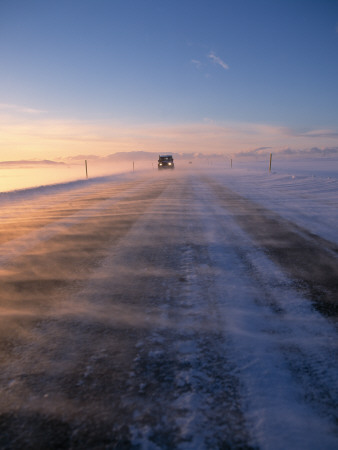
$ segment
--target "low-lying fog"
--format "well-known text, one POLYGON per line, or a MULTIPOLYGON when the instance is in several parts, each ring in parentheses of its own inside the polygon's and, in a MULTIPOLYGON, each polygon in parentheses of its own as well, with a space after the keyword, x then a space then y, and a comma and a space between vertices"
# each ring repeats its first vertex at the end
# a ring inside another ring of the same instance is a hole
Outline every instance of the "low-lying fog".
MULTIPOLYGON (((83 164, 60 164, 46 165, 48 164, 34 165, 25 164, 19 165, 4 165, 0 167, 0 192, 6 192, 19 189, 23 189, 72 181, 84 179, 86 178, 85 162, 83 160, 83 164)), ((146 163, 140 162, 135 163, 133 168, 133 162, 121 162, 106 164, 88 161, 88 176, 91 178, 126 172, 131 172, 134 170, 143 170, 147 168, 152 169, 151 163, 147 162, 146 163)))

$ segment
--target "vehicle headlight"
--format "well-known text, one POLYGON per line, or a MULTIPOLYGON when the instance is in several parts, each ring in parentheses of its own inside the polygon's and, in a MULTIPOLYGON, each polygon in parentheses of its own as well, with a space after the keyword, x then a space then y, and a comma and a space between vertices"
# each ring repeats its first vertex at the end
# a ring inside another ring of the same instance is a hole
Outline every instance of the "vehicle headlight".
POLYGON ((172 165, 171 161, 170 163, 169 161, 168 165, 172 165))

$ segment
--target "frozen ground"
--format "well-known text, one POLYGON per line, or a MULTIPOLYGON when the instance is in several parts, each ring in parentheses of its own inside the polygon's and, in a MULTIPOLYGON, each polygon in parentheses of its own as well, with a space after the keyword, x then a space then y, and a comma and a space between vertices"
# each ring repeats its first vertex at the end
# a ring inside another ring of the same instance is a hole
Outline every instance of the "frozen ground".
POLYGON ((257 165, 249 168, 243 165, 232 169, 198 171, 193 169, 123 175, 3 194, 0 199, 2 218, 0 226, 1 315, 0 342, 0 449, 84 448, 183 449, 337 449, 338 443, 337 241, 337 206, 338 180, 334 173, 302 173, 280 168, 270 174, 257 165))
MULTIPOLYGON (((269 174, 267 162, 234 162, 233 170, 226 170, 226 184, 232 189, 248 198, 261 204, 296 223, 321 236, 337 243, 338 235, 338 193, 337 189, 338 183, 338 158, 290 159, 279 160, 276 156, 272 162, 272 170, 269 174)), ((224 180, 222 172, 218 179, 224 180)))

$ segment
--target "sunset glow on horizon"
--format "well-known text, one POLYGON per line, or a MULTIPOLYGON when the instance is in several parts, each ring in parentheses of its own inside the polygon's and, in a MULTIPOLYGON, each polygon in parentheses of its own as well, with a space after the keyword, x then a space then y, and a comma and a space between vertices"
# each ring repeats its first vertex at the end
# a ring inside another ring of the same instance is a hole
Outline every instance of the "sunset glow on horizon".
POLYGON ((338 112, 336 107, 338 98, 338 62, 336 57, 338 48, 338 4, 333 2, 279 1, 267 3, 261 0, 180 2, 176 1, 159 5, 155 0, 138 1, 124 0, 95 2, 91 0, 49 2, 35 0, 29 3, 19 0, 14 2, 2 2, 0 6, 2 69, 0 76, 0 161, 28 159, 61 159, 82 154, 102 156, 117 152, 132 151, 167 152, 196 152, 231 155, 264 147, 277 151, 281 149, 338 148, 338 112))
POLYGON ((61 159, 76 156, 80 154, 91 154, 103 157, 116 152, 145 151, 151 152, 196 153, 233 155, 239 152, 249 151, 259 147, 269 147, 278 150, 290 147, 300 149, 315 147, 332 147, 337 145, 338 138, 332 130, 314 130, 303 132, 281 127, 263 124, 247 123, 214 123, 207 121, 203 123, 169 124, 157 124, 131 125, 82 122, 77 120, 39 120, 35 118, 31 121, 22 119, 8 122, 3 127, 0 135, 1 155, 1 160, 5 161, 25 159, 61 159))

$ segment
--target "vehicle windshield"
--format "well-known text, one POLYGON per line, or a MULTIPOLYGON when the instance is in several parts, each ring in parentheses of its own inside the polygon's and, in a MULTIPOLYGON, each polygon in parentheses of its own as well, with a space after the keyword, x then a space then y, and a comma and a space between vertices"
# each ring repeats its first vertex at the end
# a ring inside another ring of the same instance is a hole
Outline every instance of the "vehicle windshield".
POLYGON ((162 156, 164 157, 159 157, 159 160, 162 161, 172 161, 172 157, 170 156, 164 156, 166 157, 162 156))

